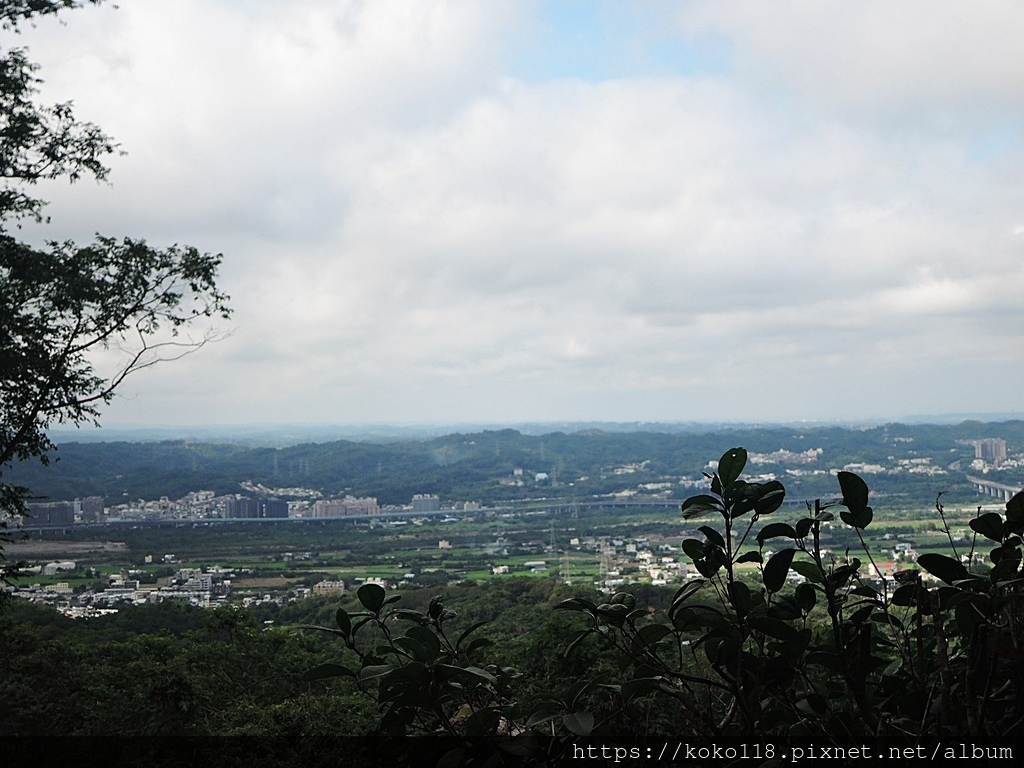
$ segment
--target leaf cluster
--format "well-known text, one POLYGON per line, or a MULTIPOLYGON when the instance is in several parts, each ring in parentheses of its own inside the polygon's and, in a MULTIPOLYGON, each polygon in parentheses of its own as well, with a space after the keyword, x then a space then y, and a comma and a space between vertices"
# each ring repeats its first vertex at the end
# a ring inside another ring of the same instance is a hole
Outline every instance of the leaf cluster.
POLYGON ((1009 501, 1005 516, 989 512, 970 521, 976 541, 963 559, 936 553, 921 554, 916 568, 887 576, 875 563, 861 533, 873 522, 867 483, 853 473, 839 472, 839 499, 808 503, 806 516, 794 522, 771 522, 750 536, 758 519, 779 509, 784 491, 779 483, 753 484, 740 480, 747 453, 739 447, 724 454, 710 479, 710 492, 690 498, 681 506, 685 518, 717 513, 721 525, 699 527, 703 539, 684 540, 683 548, 700 574, 677 591, 666 620, 655 620, 625 592, 600 605, 574 597, 559 608, 583 614, 588 621, 566 650, 571 652, 590 636, 616 647, 632 671, 621 687, 622 695, 654 694, 670 698, 686 713, 696 739, 740 741, 773 739, 792 744, 812 740, 836 744, 912 745, 968 738, 988 744, 1014 743, 1024 715, 1024 675, 1020 668, 1024 622, 1021 606, 1023 580, 1021 548, 1024 531, 1024 492, 1009 501), (821 545, 823 527, 842 524, 856 531, 865 561, 848 553, 837 559, 821 545), (996 545, 987 555, 992 567, 978 569, 975 550, 978 534, 996 545), (782 540, 787 546, 770 555, 765 545, 782 540), (788 588, 791 575, 801 582, 788 588))
POLYGON ((457 613, 447 608, 442 597, 433 597, 425 611, 398 608, 399 594, 388 595, 383 587, 372 583, 362 585, 355 594, 363 610, 351 611, 337 608, 334 627, 308 627, 338 637, 357 664, 324 663, 308 671, 304 679, 350 678, 377 703, 380 713, 379 734, 382 750, 398 764, 419 763, 425 753, 433 756, 428 762, 447 766, 519 764, 523 759, 541 756, 549 746, 538 741, 533 728, 539 721, 514 700, 513 689, 519 673, 511 667, 480 663, 480 651, 491 645, 490 639, 474 636, 487 622, 476 622, 461 630, 451 628, 457 613))

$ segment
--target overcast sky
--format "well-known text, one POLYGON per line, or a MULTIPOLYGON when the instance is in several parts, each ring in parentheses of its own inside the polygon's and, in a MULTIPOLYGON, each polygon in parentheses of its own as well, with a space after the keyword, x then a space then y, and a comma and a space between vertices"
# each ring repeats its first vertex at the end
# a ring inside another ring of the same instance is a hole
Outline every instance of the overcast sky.
POLYGON ((153 245, 187 244, 225 255, 220 281, 236 308, 225 338, 190 357, 137 375, 105 413, 108 424, 754 420, 896 419, 910 414, 1020 411, 1024 363, 1024 3, 1007 2, 621 2, 249 0, 120 0, 26 28, 18 39, 42 65, 46 101, 74 99, 79 117, 100 124, 128 153, 113 160, 109 187, 90 182, 45 188, 52 224, 25 237, 89 240, 95 232, 146 238, 153 245))

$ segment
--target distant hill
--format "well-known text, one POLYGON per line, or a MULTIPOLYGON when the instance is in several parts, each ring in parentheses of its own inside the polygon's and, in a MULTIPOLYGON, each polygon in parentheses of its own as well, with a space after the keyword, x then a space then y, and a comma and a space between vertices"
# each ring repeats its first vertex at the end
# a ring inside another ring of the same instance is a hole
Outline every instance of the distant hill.
POLYGON ((737 422, 617 422, 591 421, 577 422, 476 423, 452 424, 445 423, 316 425, 302 424, 107 426, 99 428, 56 428, 51 431, 51 438, 58 443, 198 441, 207 442, 227 442, 240 445, 270 447, 286 447, 309 442, 319 443, 343 440, 366 442, 394 442, 426 440, 450 435, 512 429, 525 435, 538 436, 559 432, 569 434, 600 432, 625 434, 643 432, 667 434, 714 434, 737 429, 799 429, 837 427, 856 428, 881 425, 878 421, 854 422, 743 423, 737 422))
MULTIPOLYGON (((180 498, 192 490, 214 490, 219 494, 240 492, 240 482, 251 481, 271 487, 305 487, 329 495, 376 496, 381 504, 407 504, 415 493, 437 493, 445 500, 479 500, 485 502, 528 496, 579 496, 639 489, 650 484, 700 478, 700 471, 727 449, 741 445, 753 453, 798 452, 821 448, 820 458, 811 465, 751 464, 747 473, 773 473, 786 484, 792 498, 835 494, 835 479, 828 474, 795 476, 794 472, 840 468, 851 463, 893 465, 901 459, 929 457, 933 466, 944 470, 958 461, 966 468, 974 449, 963 441, 1001 436, 1011 454, 1024 452, 1024 421, 989 423, 970 421, 954 425, 896 424, 857 427, 729 426, 707 431, 606 430, 593 425, 536 435, 509 428, 454 433, 418 439, 309 441, 282 447, 247 444, 243 441, 208 439, 61 443, 50 466, 31 462, 13 467, 4 478, 29 487, 39 496, 62 500, 101 494, 111 504, 130 499, 180 498)), ((925 502, 941 491, 972 492, 960 470, 940 475, 868 476, 874 492, 907 495, 925 502)), ((672 496, 686 496, 692 491, 668 487, 672 496)))

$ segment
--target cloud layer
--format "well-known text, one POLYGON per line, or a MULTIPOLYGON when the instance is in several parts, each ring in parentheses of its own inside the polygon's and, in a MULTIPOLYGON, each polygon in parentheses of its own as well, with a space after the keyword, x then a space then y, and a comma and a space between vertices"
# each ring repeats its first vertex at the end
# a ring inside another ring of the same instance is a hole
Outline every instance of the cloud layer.
POLYGON ((53 225, 36 236, 88 238, 93 231, 146 237, 155 244, 185 242, 225 254, 223 283, 237 307, 231 337, 183 361, 139 375, 109 412, 112 420, 154 423, 267 422, 873 418, 915 413, 1014 410, 1013 382, 1024 372, 1024 223, 1021 127, 1024 107, 1023 10, 1015 4, 889 3, 661 4, 617 27, 617 5, 597 5, 606 29, 629 28, 629 39, 604 36, 573 71, 518 73, 517 51, 559 42, 545 26, 553 3, 184 2, 126 2, 67 15, 65 27, 46 23, 19 36, 43 64, 46 99, 75 99, 78 114, 105 127, 129 152, 113 162, 112 185, 47 188, 53 225), (668 42, 689 53, 671 73, 660 63, 609 76, 617 46, 655 40, 662 52, 668 42))

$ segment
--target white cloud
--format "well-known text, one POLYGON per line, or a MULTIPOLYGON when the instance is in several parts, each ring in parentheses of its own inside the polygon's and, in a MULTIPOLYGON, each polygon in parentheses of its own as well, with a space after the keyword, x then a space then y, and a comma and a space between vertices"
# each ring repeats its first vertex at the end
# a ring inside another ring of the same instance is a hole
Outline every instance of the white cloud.
MULTIPOLYGON (((1018 122, 1023 63, 1009 60, 1021 15, 990 3, 971 7, 976 17, 961 23, 952 5, 927 14, 924 4, 688 4, 681 17, 683 35, 724 35, 734 51, 733 73, 522 83, 503 73, 504 52, 529 25, 532 6, 515 3, 235 3, 192 0, 171 5, 140 1, 67 15, 68 28, 45 25, 22 36, 43 63, 49 99, 74 97, 80 113, 100 123, 130 150, 114 164, 113 187, 53 188, 51 236, 86 238, 91 232, 146 234, 153 243, 184 242, 226 253, 223 280, 237 307, 234 336, 190 359, 144 375, 112 413, 123 419, 195 421, 636 418, 816 418, 929 410, 919 382, 937 366, 1019 371, 1021 190, 1021 145, 1011 131, 989 141, 977 126, 1018 122), (943 122, 938 116, 969 102, 972 113, 943 122), (978 152, 979 135, 995 153, 978 152)), ((973 406, 966 385, 960 411, 1001 408, 973 406)), ((951 389, 935 399, 935 410, 956 398, 951 389)))
POLYGON ((771 3, 747 3, 740 0, 702 0, 684 5, 680 13, 681 29, 688 35, 720 34, 730 41, 735 65, 747 75, 787 88, 795 88, 828 104, 845 108, 896 110, 905 116, 911 111, 944 112, 952 119, 980 119, 1009 113, 1019 117, 1024 89, 1024 63, 1019 54, 1019 42, 1024 32, 1024 8, 1011 0, 991 0, 967 4, 946 0, 890 3, 883 0, 853 3, 836 0, 787 0, 771 3), (982 114, 964 115, 972 106, 986 109, 982 114))

